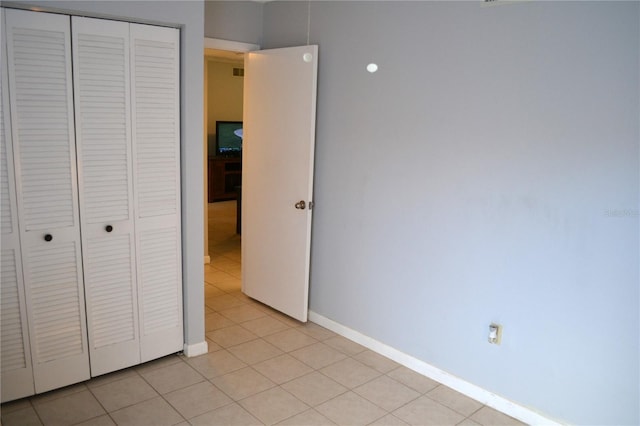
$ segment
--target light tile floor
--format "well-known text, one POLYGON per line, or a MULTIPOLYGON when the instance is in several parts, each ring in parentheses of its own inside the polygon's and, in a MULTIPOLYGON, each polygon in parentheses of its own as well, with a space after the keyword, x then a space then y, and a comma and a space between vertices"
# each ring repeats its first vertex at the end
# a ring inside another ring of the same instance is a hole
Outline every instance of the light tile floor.
POLYGON ((244 296, 240 290, 240 238, 235 233, 235 205, 232 201, 209 205, 216 219, 210 233, 212 264, 205 267, 205 327, 209 350, 208 354, 192 358, 174 355, 44 394, 1 405, 2 425, 133 425, 137 426, 188 425, 438 425, 520 425, 518 421, 481 404, 311 322, 303 324, 244 296))

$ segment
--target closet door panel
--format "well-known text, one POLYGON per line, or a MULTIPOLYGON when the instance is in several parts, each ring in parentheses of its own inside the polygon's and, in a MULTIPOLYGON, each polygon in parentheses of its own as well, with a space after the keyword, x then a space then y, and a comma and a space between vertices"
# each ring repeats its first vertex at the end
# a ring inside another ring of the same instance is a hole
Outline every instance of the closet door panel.
MULTIPOLYGON (((3 402, 31 395, 35 392, 27 325, 25 299, 17 215, 15 186, 8 97, 8 85, 6 63, 6 38, 3 33, 2 39, 0 63, 2 63, 0 93, 0 178, 1 262, 0 266, 1 282, 0 298, 1 368, 1 401, 3 402)), ((4 9, 0 9, 0 20, 4 26, 4 9)))
POLYGON ((181 244, 180 220, 179 65, 179 31, 174 29, 131 24, 131 76, 133 140, 135 179, 134 184, 135 218, 138 271, 141 342, 141 362, 181 350, 183 346, 181 244))
POLYGON ((72 91, 69 16, 6 9, 6 32, 12 137, 14 151, 17 197, 27 314, 36 393, 89 379, 89 367, 83 287, 76 179, 76 167, 72 91))
POLYGON ((136 278, 132 168, 129 67, 129 23, 72 17, 76 124, 81 222, 84 254, 85 286, 92 376, 98 375, 137 364, 140 360, 136 278))

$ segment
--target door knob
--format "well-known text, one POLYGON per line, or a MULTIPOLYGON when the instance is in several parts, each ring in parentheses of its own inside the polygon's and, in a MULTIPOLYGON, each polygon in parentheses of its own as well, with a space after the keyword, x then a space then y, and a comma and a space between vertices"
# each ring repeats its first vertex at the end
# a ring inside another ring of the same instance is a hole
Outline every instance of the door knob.
POLYGON ((298 209, 304 210, 306 206, 306 203, 303 199, 295 204, 295 208, 298 209))
POLYGON ((48 242, 52 241, 53 238, 51 234, 47 234, 44 236, 44 240, 48 242))
POLYGON ((109 233, 113 231, 113 226, 109 225, 108 224, 105 228, 105 231, 109 233))

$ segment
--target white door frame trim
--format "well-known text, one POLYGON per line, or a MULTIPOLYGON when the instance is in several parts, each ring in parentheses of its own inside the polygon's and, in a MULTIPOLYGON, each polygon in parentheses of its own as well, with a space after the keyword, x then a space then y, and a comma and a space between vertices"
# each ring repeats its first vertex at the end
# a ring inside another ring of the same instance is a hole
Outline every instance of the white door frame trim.
POLYGON ((204 37, 204 49, 208 48, 222 50, 238 52, 247 52, 261 49, 259 45, 255 44, 233 41, 213 38, 204 37))

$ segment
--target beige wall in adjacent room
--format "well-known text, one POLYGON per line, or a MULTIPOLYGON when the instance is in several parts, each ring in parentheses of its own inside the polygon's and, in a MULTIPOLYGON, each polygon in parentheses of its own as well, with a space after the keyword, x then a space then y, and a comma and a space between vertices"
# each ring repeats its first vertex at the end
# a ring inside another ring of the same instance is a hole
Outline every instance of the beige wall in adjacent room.
POLYGON ((233 75, 233 68, 243 68, 243 63, 234 63, 222 62, 215 60, 208 60, 208 87, 207 91, 208 101, 208 115, 207 119, 208 133, 211 136, 215 134, 215 125, 217 120, 234 121, 242 121, 243 109, 243 77, 233 75))

